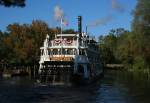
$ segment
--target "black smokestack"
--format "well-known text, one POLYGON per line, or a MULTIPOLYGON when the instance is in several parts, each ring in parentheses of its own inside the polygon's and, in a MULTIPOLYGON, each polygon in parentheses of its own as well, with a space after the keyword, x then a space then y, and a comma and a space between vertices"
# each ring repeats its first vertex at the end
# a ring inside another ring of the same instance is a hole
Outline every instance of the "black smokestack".
POLYGON ((81 38, 82 34, 82 17, 80 16, 78 16, 78 32, 81 38))

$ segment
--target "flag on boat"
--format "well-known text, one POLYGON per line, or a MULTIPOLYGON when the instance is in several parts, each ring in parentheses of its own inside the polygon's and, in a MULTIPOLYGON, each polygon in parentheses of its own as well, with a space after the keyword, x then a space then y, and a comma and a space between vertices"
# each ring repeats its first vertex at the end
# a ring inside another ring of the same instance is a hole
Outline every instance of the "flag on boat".
POLYGON ((61 24, 67 26, 68 26, 68 22, 64 19, 63 18, 61 24))

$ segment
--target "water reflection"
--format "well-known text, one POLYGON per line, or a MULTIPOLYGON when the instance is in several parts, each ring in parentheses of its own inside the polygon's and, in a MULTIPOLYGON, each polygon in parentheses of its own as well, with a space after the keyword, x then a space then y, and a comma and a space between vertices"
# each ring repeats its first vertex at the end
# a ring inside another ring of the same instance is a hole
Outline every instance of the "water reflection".
POLYGON ((86 86, 63 87, 59 86, 56 87, 48 86, 34 84, 36 83, 28 77, 22 78, 18 78, 0 79, 0 103, 71 103, 122 103, 149 103, 150 101, 150 80, 147 75, 148 74, 137 72, 135 73, 126 71, 122 71, 108 70, 110 71, 106 71, 104 78, 103 78, 98 82, 94 84, 86 86))

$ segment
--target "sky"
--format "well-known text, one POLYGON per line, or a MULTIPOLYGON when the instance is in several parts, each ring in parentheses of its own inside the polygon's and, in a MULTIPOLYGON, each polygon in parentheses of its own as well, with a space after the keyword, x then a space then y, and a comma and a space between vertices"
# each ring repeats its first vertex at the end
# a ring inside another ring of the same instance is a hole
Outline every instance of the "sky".
POLYGON ((87 25, 88 27, 88 32, 96 36, 103 35, 107 35, 111 29, 121 28, 125 28, 127 30, 131 30, 131 25, 133 18, 133 17, 132 13, 135 8, 136 4, 136 0, 26 0, 26 5, 24 8, 18 7, 8 7, 0 6, 0 29, 1 31, 5 31, 7 26, 10 24, 14 23, 25 24, 31 24, 33 20, 42 20, 46 22, 49 26, 49 27, 53 27, 60 26, 60 22, 56 21, 54 17, 54 10, 56 6, 60 7, 64 14, 64 18, 68 21, 68 26, 65 26, 62 28, 67 29, 71 28, 77 30, 77 16, 82 16, 83 20, 82 25, 83 23, 83 30, 85 33, 85 29, 87 25))

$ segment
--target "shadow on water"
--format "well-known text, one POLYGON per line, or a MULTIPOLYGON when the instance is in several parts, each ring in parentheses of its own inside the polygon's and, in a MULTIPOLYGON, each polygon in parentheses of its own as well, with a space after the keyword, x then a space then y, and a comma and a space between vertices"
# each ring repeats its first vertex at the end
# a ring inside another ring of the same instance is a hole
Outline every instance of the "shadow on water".
POLYGON ((28 77, 20 78, 19 77, 15 78, 4 79, 0 79, 0 103, 149 103, 150 101, 150 80, 146 77, 149 77, 143 73, 136 73, 125 71, 114 70, 110 70, 105 72, 104 78, 93 84, 86 86, 71 86, 73 87, 53 86, 39 85, 35 84, 35 82, 28 77))

